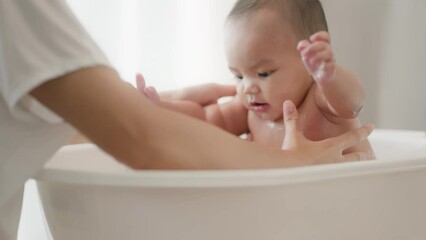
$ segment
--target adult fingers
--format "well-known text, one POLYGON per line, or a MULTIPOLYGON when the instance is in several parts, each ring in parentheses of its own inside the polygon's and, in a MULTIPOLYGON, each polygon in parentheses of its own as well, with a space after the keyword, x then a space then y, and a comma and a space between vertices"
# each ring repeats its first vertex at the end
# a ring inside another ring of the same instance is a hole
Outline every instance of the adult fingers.
POLYGON ((198 85, 184 88, 179 97, 178 100, 183 100, 192 101, 197 103, 203 106, 211 104, 216 103, 219 98, 229 96, 235 96, 236 91, 235 85, 225 85, 213 83, 208 83, 204 84, 198 85))
POLYGON ((296 147, 298 143, 297 123, 298 117, 298 113, 296 108, 293 102, 289 100, 286 100, 283 104, 283 116, 284 120, 285 134, 283 142, 282 149, 290 149, 296 147))
POLYGON ((231 96, 235 96, 236 94, 236 89, 235 85, 229 85, 215 84, 215 87, 213 88, 215 93, 214 99, 211 99, 210 103, 216 103, 219 98, 224 97, 231 96))
POLYGON ((298 113, 296 108, 294 104, 291 100, 286 100, 283 104, 283 112, 284 124, 286 128, 289 128, 289 130, 295 129, 296 127, 296 121, 298 118, 298 113))
POLYGON ((361 127, 352 130, 334 138, 332 140, 338 142, 342 150, 344 150, 350 147, 355 145, 364 140, 370 135, 374 128, 374 125, 370 124, 368 124, 361 127))
POLYGON ((373 157, 371 152, 355 152, 351 153, 345 154, 343 156, 343 161, 351 161, 368 160, 372 160, 373 158, 373 157))
POLYGON ((144 77, 143 76, 141 73, 137 73, 135 79, 136 77, 136 86, 139 92, 144 93, 144 90, 146 86, 144 77))
POLYGON ((145 94, 147 95, 150 100, 156 103, 159 103, 161 101, 160 97, 158 93, 154 87, 148 87, 144 89, 145 94))
POLYGON ((236 94, 236 89, 235 85, 228 85, 216 84, 215 86, 216 91, 218 94, 218 96, 232 96, 236 94))

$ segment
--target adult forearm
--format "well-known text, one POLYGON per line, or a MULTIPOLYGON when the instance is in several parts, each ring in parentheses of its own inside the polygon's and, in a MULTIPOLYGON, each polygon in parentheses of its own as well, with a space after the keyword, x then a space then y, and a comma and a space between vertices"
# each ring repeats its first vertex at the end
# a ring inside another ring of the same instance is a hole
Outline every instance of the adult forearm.
POLYGON ((206 116, 204 108, 197 103, 189 101, 161 101, 159 104, 161 107, 178 112, 185 114, 204 121, 206 120, 206 116))
POLYGON ((287 159, 286 166, 301 164, 292 152, 272 151, 260 146, 247 143, 207 123, 155 106, 133 88, 120 80, 117 74, 110 69, 98 67, 81 70, 48 82, 37 88, 32 93, 38 100, 62 117, 96 144, 117 159, 135 168, 152 169, 205 169, 279 167, 287 159))
POLYGON ((231 85, 224 85, 212 83, 208 83, 204 84, 191 86, 176 90, 170 91, 160 92, 159 94, 161 99, 165 100, 176 101, 190 101, 195 102, 202 106, 206 106, 210 104, 216 103, 219 98, 227 96, 234 96, 236 93, 235 86, 231 85))

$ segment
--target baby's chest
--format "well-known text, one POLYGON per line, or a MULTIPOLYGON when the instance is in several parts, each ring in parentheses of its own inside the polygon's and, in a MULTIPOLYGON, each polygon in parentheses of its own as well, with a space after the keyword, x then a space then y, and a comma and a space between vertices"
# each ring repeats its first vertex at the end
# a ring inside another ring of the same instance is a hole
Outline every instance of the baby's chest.
MULTIPOLYGON (((299 112, 298 129, 304 133, 305 137, 311 140, 321 140, 338 134, 340 128, 339 126, 329 122, 322 114, 320 111, 313 109, 305 109, 301 108, 299 112)), ((281 149, 285 133, 284 124, 279 122, 266 121, 256 117, 252 116, 249 120, 249 126, 252 137, 254 141, 263 145, 274 146, 281 149)))
POLYGON ((264 121, 260 119, 251 119, 251 122, 249 119, 249 127, 251 136, 253 141, 260 144, 270 146, 281 148, 281 147, 285 133, 284 127, 282 123, 276 123, 268 121, 264 121))

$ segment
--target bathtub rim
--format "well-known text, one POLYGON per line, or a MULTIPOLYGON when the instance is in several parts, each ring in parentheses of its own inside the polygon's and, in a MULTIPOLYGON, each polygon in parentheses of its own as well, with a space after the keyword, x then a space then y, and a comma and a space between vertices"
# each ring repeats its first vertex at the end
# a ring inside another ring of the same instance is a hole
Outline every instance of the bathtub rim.
MULTIPOLYGON (((327 181, 335 179, 352 178, 361 176, 391 174, 401 172, 417 171, 426 169, 426 149, 421 156, 416 156, 405 159, 385 159, 339 163, 276 169, 230 170, 133 170, 114 172, 93 172, 78 170, 68 170, 44 167, 34 178, 37 181, 97 186, 128 187, 183 188, 247 187, 268 186, 282 185, 322 181, 327 181)), ((78 145, 61 147, 62 154, 72 154, 72 152, 84 149, 94 150, 98 151, 96 146, 92 144, 82 144, 78 145)), ((420 139, 426 143, 425 133, 417 131, 379 130, 381 134, 395 133, 395 132, 420 139)))
POLYGON ((221 170, 174 171, 143 171, 120 173, 73 172, 66 170, 46 170, 34 177, 37 182, 63 183, 70 184, 111 187, 182 188, 219 188, 273 186, 325 181, 365 176, 380 175, 422 170, 426 170, 426 160, 423 158, 414 158, 409 160, 411 165, 403 164, 399 161, 388 161, 389 164, 365 164, 360 162, 347 163, 343 164, 331 164, 312 167, 314 166, 280 169, 241 170, 219 171, 221 170), (382 166, 386 165, 386 169, 382 166))

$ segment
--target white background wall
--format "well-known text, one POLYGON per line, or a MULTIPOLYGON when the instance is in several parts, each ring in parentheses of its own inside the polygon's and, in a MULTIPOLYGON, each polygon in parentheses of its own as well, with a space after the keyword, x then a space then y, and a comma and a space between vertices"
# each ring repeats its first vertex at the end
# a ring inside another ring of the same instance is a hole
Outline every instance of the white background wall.
POLYGON ((424 94, 426 87, 426 0, 358 0, 354 1, 342 0, 323 0, 331 31, 334 46, 339 63, 355 70, 362 80, 366 88, 367 94, 367 102, 362 114, 362 120, 375 123, 377 127, 386 128, 420 129, 426 131, 426 101, 424 94))
POLYGON ((197 83, 210 81, 231 83, 232 76, 228 72, 225 60, 222 41, 223 35, 223 26, 226 14, 234 2, 230 0, 105 0, 70 0, 68 1, 86 27, 126 80, 132 81, 136 71, 142 71, 148 80, 160 90, 172 89, 197 83))
MULTIPOLYGON (((68 0, 70 4, 89 31, 107 54, 124 79, 132 81, 135 72, 140 71, 144 73, 149 82, 160 90, 165 90, 205 82, 233 83, 232 77, 228 72, 222 45, 224 20, 234 1, 229 0, 84 0, 68 0)), ((364 122, 372 122, 381 128, 426 129, 426 101, 424 97, 426 69, 426 26, 426 0, 323 0, 338 63, 353 69, 361 78, 367 90, 367 101, 361 116, 364 122)))

